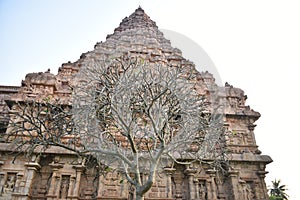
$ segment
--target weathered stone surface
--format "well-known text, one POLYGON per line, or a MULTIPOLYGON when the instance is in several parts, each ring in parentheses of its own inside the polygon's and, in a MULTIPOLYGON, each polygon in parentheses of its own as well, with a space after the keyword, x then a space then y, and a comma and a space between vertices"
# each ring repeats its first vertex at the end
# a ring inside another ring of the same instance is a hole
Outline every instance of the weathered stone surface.
POLYGON ((2 134, 6 132, 6 130, 5 126, 8 124, 9 120, 9 108, 5 102, 6 99, 10 99, 13 94, 17 93, 20 89, 20 87, 16 86, 0 86, 0 134, 2 134))
MULTIPOLYGON (((132 15, 123 19, 118 28, 115 29, 113 34, 108 35, 106 41, 97 43, 92 51, 82 54, 79 60, 73 63, 65 63, 58 69, 58 74, 54 75, 50 71, 28 74, 20 87, 0 86, 0 92, 1 114, 0 123, 7 123, 9 119, 7 114, 9 109, 5 103, 4 98, 13 101, 19 101, 31 99, 36 100, 50 96, 54 99, 59 99, 67 104, 71 104, 72 86, 76 84, 76 75, 80 68, 88 62, 101 60, 126 53, 132 55, 137 55, 141 56, 150 63, 167 63, 177 66, 187 66, 194 67, 194 72, 199 83, 196 88, 199 93, 217 96, 220 104, 224 105, 222 112, 224 112, 224 126, 229 134, 227 134, 227 143, 231 167, 227 176, 217 176, 216 171, 205 165, 196 164, 192 166, 176 165, 172 168, 167 168, 157 176, 156 182, 152 188, 146 195, 146 199, 184 199, 215 200, 219 199, 228 200, 268 200, 267 191, 264 179, 266 173, 265 166, 272 161, 270 157, 261 154, 256 143, 254 134, 255 122, 261 115, 245 104, 247 97, 241 89, 234 87, 227 83, 223 87, 216 84, 212 74, 208 72, 197 72, 193 63, 183 58, 180 50, 172 47, 170 41, 164 38, 162 33, 142 8, 138 8, 132 15)), ((79 159, 76 155, 60 148, 55 147, 48 149, 43 155, 33 157, 30 161, 20 156, 13 162, 14 157, 9 153, 10 149, 9 145, 2 142, 0 146, 0 199, 29 199, 40 200, 45 199, 49 200, 60 199, 131 199, 134 195, 133 189, 118 172, 113 171, 106 174, 101 174, 99 169, 91 164, 79 159)), ((6 130, 2 129, 1 135, 6 130)), ((143 178, 148 175, 142 174, 143 178)))

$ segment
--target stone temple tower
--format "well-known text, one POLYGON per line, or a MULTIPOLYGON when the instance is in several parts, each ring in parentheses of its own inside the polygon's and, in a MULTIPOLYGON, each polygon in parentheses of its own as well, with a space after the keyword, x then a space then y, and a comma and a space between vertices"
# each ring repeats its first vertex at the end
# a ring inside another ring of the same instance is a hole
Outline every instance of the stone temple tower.
MULTIPOLYGON (((247 98, 243 90, 234 87, 226 83, 224 87, 216 84, 213 75, 208 72, 199 72, 195 70, 199 81, 203 86, 198 89, 209 95, 216 94, 224 106, 224 128, 230 134, 226 135, 226 144, 228 151, 228 157, 230 165, 226 175, 217 176, 216 171, 208 166, 195 164, 191 167, 177 164, 159 174, 154 185, 145 195, 145 199, 152 200, 182 199, 207 200, 268 200, 267 190, 264 178, 267 173, 266 165, 273 161, 269 156, 262 155, 256 143, 254 131, 255 127, 255 122, 261 115, 245 104, 247 98)), ((113 171, 104 175, 99 173, 95 167, 87 167, 87 163, 80 159, 73 153, 56 147, 50 148, 41 155, 37 151, 29 159, 22 156, 16 157, 11 153, 11 145, 1 138, 7 133, 6 128, 2 126, 0 141, 0 200, 12 199, 17 200, 53 200, 60 199, 75 200, 100 199, 111 200, 132 199, 133 189, 126 181, 121 181, 121 175, 113 171)), ((179 49, 172 47, 170 43, 159 30, 155 22, 139 7, 129 17, 125 17, 113 33, 107 36, 106 41, 96 43, 93 50, 82 54, 76 62, 63 63, 57 74, 53 74, 48 71, 44 72, 27 74, 20 87, 0 86, 0 110, 1 114, 0 125, 8 125, 10 109, 14 102, 21 102, 29 99, 33 100, 48 96, 61 99, 67 104, 72 102, 71 97, 72 93, 71 86, 76 84, 75 76, 83 65, 91 60, 97 60, 121 54, 140 55, 150 63, 174 63, 174 65, 189 66, 195 67, 194 63, 185 59, 179 49)))

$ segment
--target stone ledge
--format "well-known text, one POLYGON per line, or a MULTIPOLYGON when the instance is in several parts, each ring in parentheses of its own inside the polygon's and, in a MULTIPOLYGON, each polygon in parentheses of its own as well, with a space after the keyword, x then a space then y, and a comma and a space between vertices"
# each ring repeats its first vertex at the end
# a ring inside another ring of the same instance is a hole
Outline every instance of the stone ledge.
POLYGON ((253 162, 260 162, 268 164, 272 162, 273 162, 273 161, 270 156, 266 155, 262 155, 250 153, 244 153, 240 154, 230 154, 230 159, 228 160, 232 161, 236 161, 253 162))

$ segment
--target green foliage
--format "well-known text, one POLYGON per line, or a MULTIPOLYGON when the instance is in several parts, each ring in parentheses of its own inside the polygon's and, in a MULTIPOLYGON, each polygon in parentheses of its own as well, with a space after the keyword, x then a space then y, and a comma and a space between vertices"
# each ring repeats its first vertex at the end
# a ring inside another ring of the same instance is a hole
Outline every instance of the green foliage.
POLYGON ((105 167, 104 171, 108 173, 109 172, 110 172, 114 169, 112 168, 111 168, 107 166, 108 167, 105 167))
POLYGON ((286 185, 282 185, 280 184, 281 180, 277 180, 275 179, 272 183, 271 189, 269 189, 270 199, 271 200, 288 200, 288 196, 289 197, 286 193, 286 185))
POLYGON ((269 199, 272 200, 283 200, 283 198, 282 197, 270 196, 269 199))

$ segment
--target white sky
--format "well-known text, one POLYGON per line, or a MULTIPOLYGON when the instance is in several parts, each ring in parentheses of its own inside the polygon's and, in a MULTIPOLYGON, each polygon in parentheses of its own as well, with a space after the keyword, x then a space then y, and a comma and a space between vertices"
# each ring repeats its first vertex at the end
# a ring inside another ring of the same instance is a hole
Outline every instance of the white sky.
POLYGON ((298 167, 296 163, 300 151, 298 142, 299 104, 300 100, 298 95, 300 79, 298 75, 300 64, 300 4, 296 1, 284 0, 280 1, 268 0, 237 1, 229 0, 192 1, 126 0, 95 1, 89 0, 67 0, 31 1, 0 0, 0 85, 19 85, 27 73, 45 71, 50 68, 52 73, 56 74, 62 63, 76 61, 82 53, 93 50, 93 46, 99 41, 105 41, 106 35, 112 33, 124 17, 129 16, 140 5, 151 18, 162 29, 166 29, 178 32, 193 40, 203 48, 213 61, 223 81, 243 89, 248 97, 247 103, 255 110, 260 112, 262 116, 257 122, 257 126, 255 130, 256 138, 260 150, 273 158, 274 162, 268 165, 267 185, 271 185, 271 180, 281 179, 283 184, 287 185, 290 200, 300 200, 300 194, 297 190, 299 183, 298 167))

